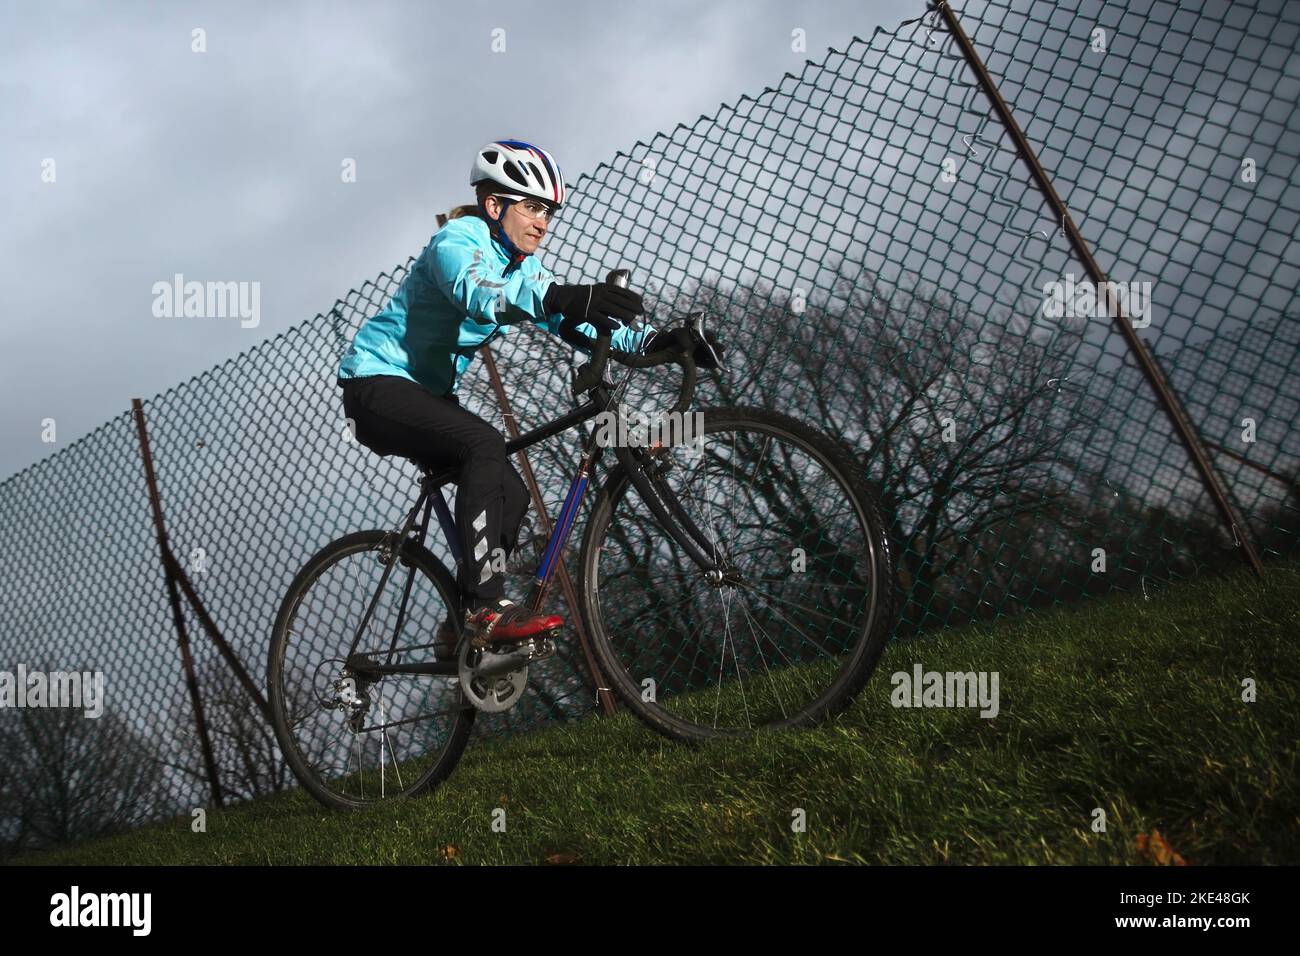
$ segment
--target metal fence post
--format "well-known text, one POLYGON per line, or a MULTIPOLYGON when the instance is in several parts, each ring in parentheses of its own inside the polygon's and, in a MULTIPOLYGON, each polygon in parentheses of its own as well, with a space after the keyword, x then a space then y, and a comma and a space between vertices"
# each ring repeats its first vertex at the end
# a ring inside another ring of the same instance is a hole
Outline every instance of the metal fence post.
POLYGON ((137 398, 132 400, 132 408, 139 436, 149 498, 174 622, 176 627, 186 682, 194 712, 204 762, 214 803, 223 808, 224 802, 205 718, 199 689, 173 570, 174 560, 168 543, 156 481, 141 400, 137 398))
MULTIPOLYGON (((1215 503, 1235 542, 1240 542, 1248 562, 1258 575, 1263 574, 1263 565, 1249 534, 1248 526, 1229 497, 1227 490, 1207 455, 1196 430, 1177 396, 1172 391, 1153 354, 1133 328, 1122 304, 1116 302, 1115 323, 1173 425, 1215 503)), ((1016 145, 1018 151, 1065 229, 1071 245, 1084 264, 1094 283, 1100 288, 1110 282, 1084 240, 1041 163, 947 0, 937 0, 935 5, 961 49, 965 58, 1016 145)))

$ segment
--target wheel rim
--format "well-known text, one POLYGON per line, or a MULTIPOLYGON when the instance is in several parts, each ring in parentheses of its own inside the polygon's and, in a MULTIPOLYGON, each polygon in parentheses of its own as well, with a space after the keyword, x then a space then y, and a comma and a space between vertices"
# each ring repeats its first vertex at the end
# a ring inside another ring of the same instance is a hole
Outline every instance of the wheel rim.
POLYGON ((869 652, 880 608, 880 549, 864 509, 845 479, 822 452, 783 429, 760 421, 706 420, 703 454, 681 446, 661 452, 672 464, 658 480, 672 489, 709 541, 711 555, 721 559, 722 573, 709 581, 659 527, 630 485, 616 499, 594 559, 597 585, 588 596, 616 676, 635 703, 686 736, 723 736, 809 722, 836 703, 874 661, 869 652))
POLYGON ((456 618, 436 581, 419 566, 395 565, 352 654, 347 653, 380 583, 387 553, 375 539, 331 556, 300 592, 285 620, 276 686, 287 738, 280 741, 295 772, 317 796, 334 805, 359 806, 409 796, 421 790, 436 773, 465 707, 456 678, 428 675, 380 674, 371 669, 375 663, 395 664, 433 661, 433 640, 440 621, 456 618), (412 584, 399 631, 398 614, 408 577, 412 584))

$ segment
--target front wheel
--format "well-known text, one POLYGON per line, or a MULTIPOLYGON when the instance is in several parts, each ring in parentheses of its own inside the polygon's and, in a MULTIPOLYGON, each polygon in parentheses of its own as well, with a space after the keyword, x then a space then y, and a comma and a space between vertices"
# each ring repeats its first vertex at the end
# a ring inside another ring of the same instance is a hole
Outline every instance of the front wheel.
POLYGON ((580 551, 584 619, 600 666, 624 704, 655 730, 680 740, 703 740, 813 724, 847 706, 874 670, 894 622, 894 577, 887 533, 859 468, 832 440, 787 415, 756 408, 704 410, 702 441, 636 453, 659 500, 689 528, 714 567, 702 570, 661 527, 621 466, 613 472, 596 500, 580 551))

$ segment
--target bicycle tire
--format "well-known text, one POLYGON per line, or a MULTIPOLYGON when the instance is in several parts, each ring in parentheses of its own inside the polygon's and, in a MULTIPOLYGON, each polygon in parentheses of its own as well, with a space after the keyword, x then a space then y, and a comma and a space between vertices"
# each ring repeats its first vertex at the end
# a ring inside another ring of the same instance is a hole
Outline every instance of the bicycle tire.
MULTIPOLYGON (((579 559, 582 616, 592 640, 593 650, 601 670, 624 705, 653 730, 674 739, 689 742, 740 736, 759 730, 774 730, 815 725, 847 707, 872 675, 894 623, 897 605, 896 583, 888 535, 875 500, 858 465, 831 439, 788 415, 759 408, 735 407, 704 410, 705 436, 745 430, 769 434, 791 443, 827 471, 843 492, 862 529, 872 606, 843 662, 826 688, 803 707, 752 727, 721 728, 707 725, 672 712, 657 698, 645 700, 643 675, 629 673, 631 639, 616 636, 616 623, 604 612, 600 592, 600 563, 614 516, 627 501, 640 504, 639 496, 628 494, 633 482, 623 465, 613 470, 599 491, 584 533, 579 559)), ((763 658, 762 637, 754 636, 759 658, 763 658)), ((717 682, 720 699, 723 680, 717 682)))
MULTIPOLYGON (((285 682, 286 659, 290 651, 292 629, 307 593, 333 569, 351 557, 380 550, 393 534, 379 529, 352 533, 323 546, 302 568, 291 583, 282 602, 273 629, 267 670, 268 696, 276 739, 291 771, 307 792, 322 804, 333 809, 349 810, 412 797, 425 792, 449 776, 463 754, 477 712, 465 699, 458 682, 447 688, 449 713, 436 712, 450 718, 450 726, 439 749, 425 765, 394 791, 381 783, 379 794, 366 798, 364 768, 358 767, 360 796, 343 793, 331 788, 306 754, 292 726, 285 682)), ((458 610, 457 588, 451 575, 429 550, 407 539, 394 569, 418 570, 431 584, 437 595, 458 610)), ((383 778, 383 744, 393 747, 385 725, 380 724, 380 774, 383 778)), ((412 620, 402 626, 433 630, 428 621, 412 620)), ((400 778, 400 765, 395 748, 392 756, 400 778)), ((459 629, 461 621, 459 613, 449 615, 459 629)), ((400 575, 393 573, 387 586, 390 590, 400 575)), ((331 658, 326 657, 316 667, 317 673, 331 658)), ((377 687, 390 678, 383 678, 367 687, 377 687)), ((427 681, 446 681, 441 677, 424 677, 427 681)), ((395 680, 406 679, 404 675, 394 675, 395 680)), ((314 686, 307 689, 319 693, 314 686)))

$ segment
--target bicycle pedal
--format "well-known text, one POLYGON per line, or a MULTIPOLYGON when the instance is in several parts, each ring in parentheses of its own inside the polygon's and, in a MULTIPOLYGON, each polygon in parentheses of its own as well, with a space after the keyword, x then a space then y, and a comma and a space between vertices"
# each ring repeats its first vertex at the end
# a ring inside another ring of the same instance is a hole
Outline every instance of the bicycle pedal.
POLYGON ((527 647, 531 638, 522 638, 514 640, 506 640, 488 641, 482 636, 478 636, 470 640, 470 648, 499 655, 506 655, 515 653, 527 647))
POLYGON ((553 629, 529 641, 529 664, 554 657, 556 649, 555 644, 551 636, 560 629, 553 629))
POLYGON ((556 649, 552 636, 560 629, 553 629, 536 636, 509 643, 498 642, 481 647, 471 642, 474 647, 495 655, 515 655, 523 653, 527 654, 526 663, 530 663, 548 658, 554 655, 556 649))

